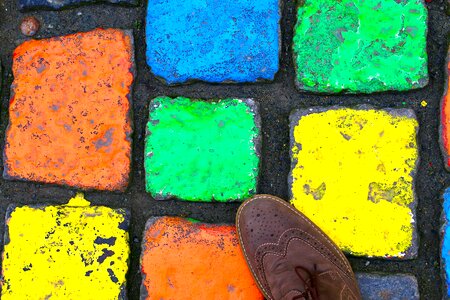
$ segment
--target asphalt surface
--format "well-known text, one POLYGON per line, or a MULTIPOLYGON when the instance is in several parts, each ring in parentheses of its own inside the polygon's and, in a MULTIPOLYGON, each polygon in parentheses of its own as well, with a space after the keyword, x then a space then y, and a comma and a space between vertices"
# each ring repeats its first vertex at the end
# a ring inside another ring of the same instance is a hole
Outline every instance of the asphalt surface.
MULTIPOLYGON (((183 216, 214 223, 233 222, 239 203, 191 203, 176 201, 155 201, 145 192, 143 159, 145 124, 148 118, 148 103, 152 98, 161 95, 210 99, 227 97, 254 98, 261 105, 262 131, 262 163, 260 173, 259 193, 268 193, 288 199, 289 147, 289 115, 292 110, 315 106, 329 106, 333 105, 352 106, 367 104, 377 107, 413 108, 419 120, 420 163, 415 184, 418 201, 417 218, 420 243, 419 258, 408 261, 389 261, 350 257, 351 264, 357 272, 411 273, 417 277, 422 299, 440 299, 442 294, 439 263, 441 199, 444 189, 450 185, 450 174, 445 169, 439 145, 439 130, 440 102, 444 89, 445 60, 448 44, 449 18, 446 14, 446 0, 434 0, 426 4, 429 10, 428 44, 430 83, 423 89, 400 93, 383 93, 368 95, 348 95, 326 96, 299 92, 295 86, 291 47, 296 5, 295 1, 283 1, 281 67, 274 81, 270 83, 244 84, 240 85, 196 83, 171 87, 166 86, 152 75, 145 61, 145 25, 146 2, 132 8, 108 5, 90 5, 58 12, 44 11, 21 13, 16 0, 0 0, 0 57, 3 69, 2 74, 0 125, 0 148, 4 147, 5 130, 8 122, 9 89, 13 79, 11 72, 12 50, 27 39, 20 33, 19 24, 23 17, 34 14, 41 22, 42 28, 34 38, 43 38, 90 30, 97 27, 130 29, 134 30, 137 71, 134 87, 133 103, 134 121, 132 173, 129 187, 125 193, 87 192, 86 197, 95 205, 105 205, 113 207, 124 207, 130 209, 132 218, 130 235, 132 252, 128 277, 128 295, 130 299, 138 299, 141 280, 139 265, 141 241, 146 220, 152 216, 183 216), (422 107, 420 103, 425 99, 429 105, 422 107)), ((65 203, 76 191, 70 188, 25 182, 9 181, 0 178, 0 235, 5 231, 3 217, 9 204, 65 203)))

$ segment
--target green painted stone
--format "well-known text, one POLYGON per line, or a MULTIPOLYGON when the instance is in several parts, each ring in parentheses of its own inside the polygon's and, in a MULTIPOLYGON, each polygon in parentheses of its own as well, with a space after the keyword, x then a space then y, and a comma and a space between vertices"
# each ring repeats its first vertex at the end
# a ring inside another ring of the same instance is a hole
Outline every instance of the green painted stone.
POLYGON ((154 198, 160 200, 172 198, 190 201, 237 201, 244 200, 256 192, 259 165, 260 141, 260 120, 256 103, 250 100, 227 99, 216 102, 209 102, 181 97, 174 99, 166 97, 158 97, 151 102, 145 147, 146 190, 151 193, 154 198))
POLYGON ((428 82, 427 55, 426 51, 427 11, 421 0, 304 0, 298 9, 298 20, 295 28, 293 49, 296 68, 296 82, 300 89, 314 92, 333 93, 343 92, 352 93, 368 93, 392 90, 402 91, 417 88, 424 87, 428 82))

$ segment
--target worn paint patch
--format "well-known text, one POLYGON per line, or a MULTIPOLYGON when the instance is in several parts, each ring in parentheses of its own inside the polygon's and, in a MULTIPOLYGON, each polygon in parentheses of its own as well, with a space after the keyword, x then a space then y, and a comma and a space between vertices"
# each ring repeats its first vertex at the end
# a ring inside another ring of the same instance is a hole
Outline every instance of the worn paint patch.
POLYGON ((169 84, 182 83, 193 80, 198 80, 210 82, 254 82, 258 80, 272 80, 279 67, 279 58, 280 36, 279 23, 281 15, 278 0, 226 0, 222 1, 198 0, 183 1, 171 0, 149 0, 148 4, 146 26, 147 62, 154 74, 169 84))
POLYGON ((423 87, 428 83, 428 75, 426 46, 427 24, 427 9, 421 0, 399 1, 359 0, 304 0, 298 9, 298 19, 295 27, 293 51, 296 68, 296 81, 299 88, 310 91, 332 93, 343 92, 356 93, 360 92, 368 93, 391 90, 397 90, 401 91, 423 87))
POLYGON ((361 295, 364 300, 419 300, 420 298, 418 284, 417 280, 414 276, 401 274, 387 275, 363 273, 357 273, 356 278, 359 284, 361 295))
POLYGON ((248 268, 239 245, 235 227, 230 225, 205 224, 181 218, 171 217, 151 218, 147 223, 144 236, 141 260, 141 268, 143 276, 143 281, 141 291, 141 299, 185 299, 187 295, 195 296, 196 299, 263 299, 248 268))
POLYGON ((291 147, 292 169, 289 177, 293 204, 310 218, 319 226, 345 251, 355 255, 385 257, 411 258, 417 255, 417 246, 414 217, 416 204, 413 187, 418 157, 418 151, 416 139, 418 125, 412 110, 401 109, 379 110, 363 107, 356 109, 334 107, 329 109, 321 108, 298 111, 291 115, 291 147))
POLYGON ((227 99, 216 102, 209 102, 181 97, 174 99, 166 97, 158 97, 151 102, 145 149, 146 189, 157 199, 167 199, 173 197, 183 200, 194 201, 219 201, 244 200, 256 192, 259 163, 260 133, 258 109, 255 102, 248 100, 227 99))
POLYGON ((450 47, 447 53, 446 70, 446 79, 445 90, 441 105, 441 127, 440 125, 441 133, 441 146, 444 158, 444 162, 447 170, 450 170, 450 92, 449 94, 450 88, 450 47))
POLYGON ((132 5, 136 5, 140 2, 137 0, 19 0, 19 6, 21 10, 47 9, 57 10, 70 7, 77 6, 84 4, 104 3, 117 4, 132 5))
POLYGON ((442 223, 443 223, 441 230, 441 262, 444 287, 444 292, 446 296, 446 299, 450 299, 450 232, 449 228, 450 224, 449 219, 450 221, 450 189, 448 188, 444 191, 443 200, 444 200, 443 205, 442 223))
POLYGON ((9 111, 10 121, 6 136, 4 177, 11 179, 19 179, 68 185, 85 189, 114 190, 124 190, 127 186, 130 169, 131 143, 131 134, 130 99, 134 59, 131 33, 114 29, 98 29, 93 31, 49 39, 28 41, 19 46, 14 52, 13 61, 14 80, 9 111))
POLYGON ((6 220, 7 224, 2 266, 3 275, 2 284, 2 299, 125 299, 125 284, 130 250, 128 244, 129 238, 127 230, 129 218, 125 210, 96 206, 91 206, 80 193, 66 205, 56 206, 26 206, 10 208, 6 220))

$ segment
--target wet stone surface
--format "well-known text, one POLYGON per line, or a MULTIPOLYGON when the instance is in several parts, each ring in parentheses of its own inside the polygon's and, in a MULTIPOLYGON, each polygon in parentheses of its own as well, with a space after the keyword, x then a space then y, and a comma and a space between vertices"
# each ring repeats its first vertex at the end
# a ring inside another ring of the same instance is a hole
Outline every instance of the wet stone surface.
POLYGON ((2 299, 126 299, 126 274, 128 270, 129 248, 128 239, 129 214, 123 209, 115 209, 99 206, 90 206, 80 193, 66 205, 54 206, 10 206, 6 217, 5 244, 2 263, 2 299))
POLYGON ((258 107, 253 100, 224 99, 217 102, 210 102, 179 97, 175 99, 164 97, 160 97, 153 100, 150 104, 150 113, 147 131, 145 154, 146 188, 155 199, 168 199, 174 197, 182 200, 193 201, 243 201, 256 192, 259 169, 260 137, 260 121, 258 111, 258 107))
POLYGON ((418 152, 416 139, 418 124, 412 111, 396 109, 388 110, 377 110, 367 107, 355 109, 334 107, 300 110, 291 114, 291 151, 292 167, 289 179, 293 204, 320 227, 345 251, 354 255, 390 258, 412 258, 416 256, 418 249, 415 222, 416 199, 413 185, 418 159, 418 152))
POLYGON ((15 50, 13 66, 14 78, 9 110, 9 123, 6 140, 4 177, 10 179, 18 179, 67 185, 84 189, 115 190, 124 190, 127 186, 130 169, 131 143, 131 132, 130 99, 134 60, 131 33, 113 29, 106 30, 99 29, 85 33, 80 33, 63 37, 25 42, 15 50))
POLYGON ((211 82, 254 82, 258 80, 273 80, 279 66, 279 43, 280 37, 279 22, 281 15, 278 0, 226 0, 222 1, 196 0, 185 1, 171 0, 149 0, 148 5, 146 25, 147 62, 154 74, 164 81, 170 84, 182 83, 195 80, 211 82))
POLYGON ((298 18, 294 34, 294 62, 296 66, 296 79, 298 87, 307 91, 331 93, 345 92, 354 93, 368 93, 391 90, 397 90, 402 91, 425 86, 428 82, 428 75, 426 45, 427 21, 427 11, 422 0, 396 1, 362 0, 345 0, 341 1, 323 0, 304 0, 298 9, 298 18))
POLYGON ((246 263, 238 241, 235 226, 227 225, 201 223, 191 220, 175 217, 162 217, 158 218, 151 218, 147 223, 142 246, 141 269, 143 280, 141 291, 141 300, 148 299, 156 300, 165 299, 185 299, 187 295, 194 295, 198 299, 233 299, 264 300, 263 295, 259 291, 246 263))
POLYGON ((358 281, 362 297, 365 300, 419 300, 420 298, 417 279, 413 276, 400 274, 388 275, 361 273, 357 273, 356 277, 358 281))

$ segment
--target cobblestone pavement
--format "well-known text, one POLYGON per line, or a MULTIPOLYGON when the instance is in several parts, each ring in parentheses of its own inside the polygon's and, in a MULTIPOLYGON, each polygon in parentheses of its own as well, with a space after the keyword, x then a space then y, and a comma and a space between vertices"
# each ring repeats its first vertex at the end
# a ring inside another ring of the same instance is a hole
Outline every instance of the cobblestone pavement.
MULTIPOLYGON (((215 235, 209 240, 232 253, 236 252, 233 227, 219 224, 233 223, 239 203, 223 203, 228 200, 244 198, 256 191, 294 200, 296 207, 312 215, 347 253, 358 278, 365 299, 419 299, 441 299, 446 293, 440 257, 443 193, 450 185, 450 173, 446 172, 448 140, 439 137, 441 99, 444 93, 449 29, 447 0, 364 2, 372 8, 358 7, 359 1, 344 0, 330 10, 339 17, 339 12, 364 12, 366 19, 342 18, 335 25, 317 5, 329 5, 330 1, 298 1, 305 5, 300 14, 311 21, 297 25, 297 2, 282 0, 278 17, 276 1, 238 1, 241 6, 206 14, 218 1, 187 1, 179 8, 174 0, 149 0, 155 9, 147 15, 147 0, 134 7, 135 1, 109 1, 117 4, 87 4, 92 1, 59 0, 57 5, 73 5, 60 11, 40 10, 49 4, 46 0, 2 0, 0 4, 0 56, 1 66, 0 149, 6 149, 1 165, 5 175, 0 180, 0 236, 9 233, 0 247, 9 255, 4 257, 5 295, 16 286, 27 286, 26 279, 43 272, 39 267, 46 259, 58 266, 61 251, 81 255, 83 260, 64 265, 83 273, 87 283, 70 286, 75 289, 84 289, 92 278, 105 283, 105 293, 137 300, 153 288, 141 275, 140 256, 144 259, 143 273, 163 281, 152 269, 171 266, 152 260, 154 256, 167 255, 168 263, 179 264, 171 247, 157 247, 159 227, 174 233, 173 241, 190 257, 189 243, 213 232, 227 241, 221 246, 215 235), (189 5, 200 5, 192 8, 208 33, 197 27, 182 36, 176 36, 179 14, 163 21, 162 16, 189 11, 189 5), (32 42, 20 32, 20 23, 26 16, 35 16, 41 23, 36 39, 72 35, 67 38, 32 42), (48 243, 41 250, 49 255, 30 259, 16 254, 36 242, 22 237, 43 235, 48 243), (70 68, 80 48, 88 64, 95 62, 95 69, 70 68), (249 179, 232 169, 242 160, 250 170, 259 165, 259 177, 252 173, 249 179), (216 37, 214 22, 236 31, 222 40, 216 37), (92 249, 73 247, 71 237, 81 236, 91 241, 92 249), (347 50, 341 57, 358 57, 354 65, 334 59, 337 46, 347 50), (375 78, 367 66, 369 58, 385 67, 375 78), (237 55, 246 59, 221 63, 214 60, 224 52, 226 57, 237 55), (164 167, 176 163, 176 181, 172 182, 164 167), (374 34, 398 36, 400 40, 381 42, 374 34), (37 63, 26 59, 33 50, 45 58, 37 63), (367 53, 353 47, 355 39, 368 44, 367 53), (279 62, 274 55, 277 51, 277 16, 280 20, 279 62), (164 133, 174 125, 184 134, 176 137, 164 133), (89 189, 83 194, 93 207, 87 208, 76 188, 89 189), (217 110, 203 101, 225 99, 217 110), (353 37, 349 32, 356 24, 367 26, 353 37), (115 97, 105 102, 110 111, 98 111, 107 94, 115 97), (330 25, 337 26, 333 31, 334 41, 324 38, 330 25), (189 189, 184 176, 196 177, 194 188, 189 189), (77 199, 79 208, 64 206, 71 197, 77 199), (198 156, 212 163, 211 171, 199 163, 198 156), (235 18, 235 9, 246 11, 243 19, 235 18), (130 260, 126 279, 123 263, 129 255, 130 260), (428 59, 428 79, 425 64, 425 33, 428 59), (220 181, 221 170, 234 175, 220 181), (269 24, 270 32, 262 31, 261 20, 269 24), (50 65, 66 71, 48 73, 50 65), (346 225, 358 234, 343 234, 346 225), (187 234, 181 240, 173 226, 187 234), (333 93, 343 90, 351 94, 316 94, 320 92, 333 93), (44 94, 61 98, 50 103, 44 94), (55 151, 51 144, 57 140, 62 147, 55 151), (52 53, 69 59, 52 60, 52 53), (390 29, 376 27, 392 21, 390 29), (215 127, 211 136, 207 134, 206 126, 215 127), (209 171, 214 181, 205 186, 209 171), (162 139, 176 138, 178 146, 162 139), (191 119, 193 110, 204 117, 191 119), (402 67, 400 72, 391 72, 391 66, 402 67), (229 149, 220 146, 242 141, 229 149), (163 28, 168 22, 172 24, 164 36, 163 28), (196 224, 191 219, 218 225, 196 224), (96 28, 113 28, 122 30, 103 31, 96 28), (133 78, 132 95, 127 92, 133 78), (20 7, 31 8, 38 10, 20 11, 20 7), (86 2, 82 7, 72 6, 78 2, 86 2), (99 267, 92 270, 88 266, 99 263, 99 267), (65 226, 75 229, 64 234, 65 226), (424 26, 428 11, 428 29, 424 26), (387 48, 388 57, 380 57, 387 48), (81 83, 76 90, 71 83, 81 83), (231 187, 221 194, 224 185, 231 187), (125 249, 129 239, 130 253, 125 249), (157 43, 166 38, 170 43, 157 43), (390 14, 383 17, 383 8, 390 14), (248 28, 246 21, 256 25, 248 28), (183 58, 190 63, 179 64, 183 58)), ((228 269, 217 281, 230 284, 223 295, 235 293, 250 286, 249 297, 261 298, 250 281, 235 283, 226 278, 233 272, 228 269)), ((58 281, 55 277, 40 285, 42 295, 63 295, 66 282, 58 281)), ((218 248, 199 248, 195 252, 211 256, 218 248)), ((174 276, 174 283, 183 286, 182 277, 174 276)), ((208 278, 210 270, 203 268, 201 273, 208 278)), ((242 260, 229 261, 242 268, 242 260)))

